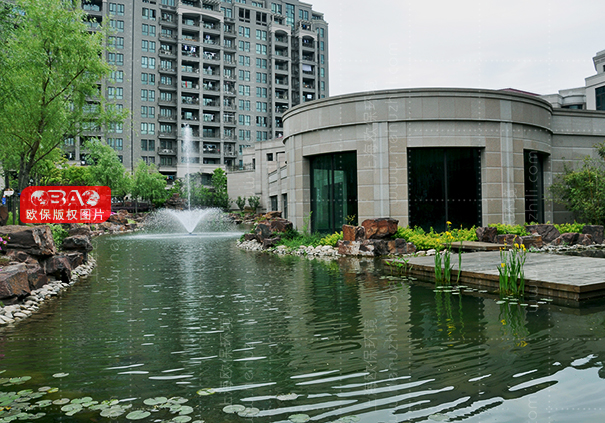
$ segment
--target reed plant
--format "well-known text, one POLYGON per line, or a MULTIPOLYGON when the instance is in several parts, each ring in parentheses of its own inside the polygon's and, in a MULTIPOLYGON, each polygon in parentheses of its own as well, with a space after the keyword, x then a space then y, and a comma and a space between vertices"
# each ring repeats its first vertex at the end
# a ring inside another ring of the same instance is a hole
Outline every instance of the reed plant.
MULTIPOLYGON (((436 251, 434 263, 435 278, 437 282, 442 282, 451 283, 451 272, 452 268, 451 261, 451 256, 452 244, 455 239, 450 230, 451 228, 451 222, 447 221, 447 230, 443 234, 443 239, 437 239, 441 243, 442 241, 445 247, 443 251, 437 253, 436 251)), ((456 282, 459 282, 461 267, 461 257, 462 251, 461 247, 458 251, 458 273, 456 282)))
POLYGON ((515 243, 508 251, 506 247, 500 248, 500 256, 501 262, 498 268, 499 276, 499 286, 501 294, 505 294, 519 296, 523 296, 525 280, 524 269, 527 253, 526 246, 515 243))

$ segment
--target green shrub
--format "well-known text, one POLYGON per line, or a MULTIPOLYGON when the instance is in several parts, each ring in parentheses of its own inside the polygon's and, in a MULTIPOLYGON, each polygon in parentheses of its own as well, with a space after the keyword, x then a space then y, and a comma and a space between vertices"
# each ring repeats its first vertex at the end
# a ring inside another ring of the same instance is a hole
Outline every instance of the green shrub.
POLYGON ((524 226, 520 225, 509 225, 499 223, 495 224, 489 224, 489 227, 496 227, 499 234, 512 234, 520 236, 525 236, 530 235, 524 226))
POLYGON ((244 209, 246 201, 246 197, 244 197, 238 196, 238 197, 235 201, 236 204, 242 213, 244 209))
POLYGON ((316 247, 321 245, 322 235, 318 233, 308 234, 301 234, 296 231, 291 232, 295 232, 299 235, 288 238, 286 234, 286 236, 282 235, 282 239, 278 245, 283 245, 292 250, 296 250, 301 246, 311 246, 316 247))
POLYGON ((554 224, 556 228, 561 234, 566 233, 574 232, 579 233, 581 233, 585 225, 584 223, 578 223, 574 221, 574 223, 554 224))
POLYGON ((333 247, 336 247, 338 241, 343 239, 343 232, 341 231, 342 232, 337 232, 331 235, 328 235, 324 237, 320 240, 320 245, 325 245, 333 247))
MULTIPOLYGON (((446 236, 447 232, 437 233, 432 229, 428 232, 419 227, 412 228, 406 227, 399 227, 397 232, 394 238, 403 238, 408 242, 412 242, 418 250, 424 250, 433 249, 440 250, 444 249, 443 241, 446 236)), ((477 239, 474 225, 473 227, 466 229, 462 228, 458 229, 452 229, 449 231, 449 235, 452 242, 467 241, 476 241, 477 239)))
POLYGON ((252 196, 248 198, 248 203, 249 205, 253 210, 255 213, 260 204, 260 197, 256 196, 252 196))
POLYGON ((47 225, 51 230, 53 237, 54 242, 56 247, 60 248, 64 239, 69 236, 68 235, 68 231, 60 224, 49 224, 47 225))

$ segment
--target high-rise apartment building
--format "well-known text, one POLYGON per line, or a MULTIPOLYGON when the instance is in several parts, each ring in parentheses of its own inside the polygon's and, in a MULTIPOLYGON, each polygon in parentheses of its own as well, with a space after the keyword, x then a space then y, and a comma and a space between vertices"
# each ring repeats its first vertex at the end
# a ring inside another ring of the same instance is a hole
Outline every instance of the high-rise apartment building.
MULTIPOLYGON (((103 137, 118 153, 127 169, 132 169, 139 159, 156 164, 161 172, 171 178, 185 176, 188 159, 190 172, 213 169, 221 165, 237 168, 241 163, 240 150, 256 142, 282 137, 283 133, 282 114, 297 104, 328 96, 328 26, 322 14, 313 10, 310 4, 297 1, 205 0, 86 0, 82 6, 89 15, 91 31, 100 25, 112 27, 113 31, 108 43, 107 60, 116 67, 111 79, 102 83, 105 95, 116 107, 131 110, 128 122, 85 135, 103 137), (188 154, 183 153, 183 140, 186 126, 191 128, 192 148, 188 154)), ((87 136, 66 140, 66 150, 73 160, 82 160, 86 155, 79 149, 87 136)))

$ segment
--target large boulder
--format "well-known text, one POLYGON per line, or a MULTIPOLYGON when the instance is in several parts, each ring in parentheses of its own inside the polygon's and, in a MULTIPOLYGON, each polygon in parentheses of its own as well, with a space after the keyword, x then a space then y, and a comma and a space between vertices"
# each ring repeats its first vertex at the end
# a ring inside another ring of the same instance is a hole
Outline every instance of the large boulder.
POLYGON ((111 214, 108 220, 110 223, 118 225, 124 225, 128 224, 128 220, 125 214, 121 213, 111 214))
POLYGON ((28 275, 27 268, 25 264, 20 263, 20 264, 5 266, 0 273, 0 298, 21 297, 28 295, 31 291, 28 280, 28 275))
POLYGON ((62 247, 63 250, 72 250, 84 252, 88 252, 93 250, 93 247, 88 236, 82 235, 75 235, 66 238, 63 240, 62 247))
POLYGON ((91 236, 92 232, 89 226, 87 225, 82 225, 72 224, 69 229, 68 234, 69 236, 82 235, 89 237, 91 236))
POLYGON ((367 219, 362 222, 362 225, 365 229, 365 235, 366 239, 381 239, 390 238, 396 234, 397 230, 398 220, 390 218, 377 218, 375 219, 367 219))
POLYGON ((277 236, 276 237, 268 238, 264 238, 262 242, 263 249, 267 249, 273 247, 278 244, 281 239, 281 237, 277 236))
POLYGON ((551 243, 553 241, 561 235, 557 228, 551 224, 538 224, 536 225, 526 225, 526 230, 532 234, 536 233, 542 237, 543 242, 547 243, 551 243))
POLYGON ((256 241, 260 243, 262 242, 257 234, 247 233, 248 234, 244 234, 244 241, 256 241))
POLYGON ((398 238, 394 240, 387 241, 388 254, 392 255, 396 255, 411 254, 416 252, 416 247, 413 243, 409 242, 402 238, 398 238))
POLYGON ((282 212, 280 211, 270 211, 265 214, 265 218, 268 219, 282 218, 282 212))
POLYGON ((585 225, 582 231, 582 235, 583 234, 591 235, 593 241, 597 244, 602 244, 604 239, 604 227, 601 225, 585 225))
POLYGON ((42 262, 46 274, 54 277, 62 281, 62 282, 69 283, 71 276, 71 270, 72 270, 69 258, 64 255, 56 255, 47 259, 42 262))
POLYGON ((7 245, 2 247, 8 251, 15 250, 20 250, 34 256, 51 256, 57 253, 51 230, 48 226, 37 226, 33 227, 13 225, 2 227, 2 233, 8 235, 10 239, 7 245))
POLYGON ((542 238, 539 234, 535 233, 534 234, 527 236, 522 236, 521 239, 522 244, 527 248, 533 247, 536 248, 540 248, 543 246, 543 242, 542 238))
POLYGON ((37 264, 27 264, 27 277, 30 290, 35 290, 40 288, 48 283, 48 279, 43 269, 40 265, 36 263, 37 264))
POLYGON ((342 225, 343 235, 343 240, 348 241, 360 241, 365 239, 365 228, 362 226, 342 225))
POLYGON ((573 233, 566 233, 562 234, 552 242, 553 245, 562 246, 585 245, 591 245, 595 243, 590 234, 581 234, 571 232, 573 233))
POLYGON ((63 255, 68 259, 71 269, 74 269, 83 264, 86 258, 86 253, 80 252, 74 252, 70 253, 67 253, 63 255))
POLYGON ((287 232, 293 229, 293 223, 285 219, 279 218, 274 219, 269 221, 270 225, 271 231, 275 233, 278 232, 287 232))
POLYGON ((487 226, 485 227, 480 227, 476 228, 476 234, 479 242, 496 243, 498 234, 496 227, 491 227, 487 226))
POLYGON ((257 224, 254 230, 256 235, 262 240, 262 239, 271 237, 272 232, 271 225, 267 222, 263 223, 261 223, 257 224))

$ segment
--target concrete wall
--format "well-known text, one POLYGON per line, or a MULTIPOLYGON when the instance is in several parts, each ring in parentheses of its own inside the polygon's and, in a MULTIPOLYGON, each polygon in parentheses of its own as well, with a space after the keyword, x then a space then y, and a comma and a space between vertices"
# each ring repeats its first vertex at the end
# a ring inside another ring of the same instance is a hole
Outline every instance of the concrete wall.
MULTIPOLYGON (((407 147, 479 147, 481 151, 482 224, 497 223, 523 223, 525 218, 524 175, 523 150, 535 150, 546 155, 544 167, 545 189, 552 183, 553 172, 560 172, 564 160, 579 160, 592 152, 591 148, 605 133, 605 113, 570 110, 554 110, 548 102, 537 97, 513 92, 467 89, 411 89, 352 94, 330 98, 299 106, 287 112, 284 119, 286 155, 288 159, 288 188, 289 216, 299 228, 303 223, 303 219, 310 211, 310 189, 309 156, 344 151, 357 152, 359 222, 367 218, 389 216, 400 220, 401 225, 408 225, 407 147)), ((554 221, 555 211, 551 201, 545 203, 545 220, 554 221)))

